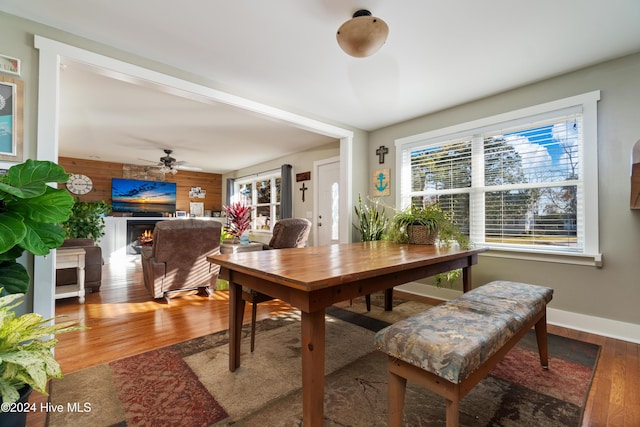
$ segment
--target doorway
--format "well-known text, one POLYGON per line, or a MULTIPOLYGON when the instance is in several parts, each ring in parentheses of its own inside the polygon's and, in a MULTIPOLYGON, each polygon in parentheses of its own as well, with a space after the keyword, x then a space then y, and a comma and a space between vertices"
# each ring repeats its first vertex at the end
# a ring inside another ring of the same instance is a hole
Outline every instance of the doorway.
POLYGON ((315 224, 317 240, 317 245, 327 245, 339 243, 340 234, 340 158, 336 157, 314 163, 317 173, 317 195, 315 203, 317 213, 315 224))
MULTIPOLYGON (((349 130, 304 117, 204 86, 79 48, 36 35, 34 39, 35 48, 39 50, 38 97, 37 159, 58 161, 58 112, 57 108, 60 89, 59 77, 61 60, 65 58, 107 70, 118 75, 124 76, 130 81, 137 81, 160 85, 182 93, 188 93, 215 102, 221 102, 245 109, 251 113, 261 114, 320 134, 334 137, 340 140, 343 173, 340 174, 341 188, 344 194, 351 194, 351 182, 348 178, 352 172, 349 155, 352 151, 353 139, 353 132, 349 130)), ((55 254, 51 256, 34 258, 33 290, 33 310, 48 318, 53 317, 55 310, 54 290, 52 286, 55 276, 55 254)), ((340 205, 343 221, 342 229, 348 229, 350 213, 349 197, 342 197, 340 205)))

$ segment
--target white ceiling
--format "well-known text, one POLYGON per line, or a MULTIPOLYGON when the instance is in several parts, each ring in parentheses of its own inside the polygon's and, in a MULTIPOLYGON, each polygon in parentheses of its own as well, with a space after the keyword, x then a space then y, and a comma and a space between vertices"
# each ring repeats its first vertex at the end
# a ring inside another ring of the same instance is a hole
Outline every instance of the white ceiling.
MULTIPOLYGON (((218 89, 305 116, 368 130, 379 128, 621 56, 640 51, 640 0, 538 0, 532 3, 509 0, 467 0, 447 1, 425 0, 386 1, 378 0, 278 0, 250 2, 206 0, 178 3, 165 0, 67 0, 62 4, 46 0, 1 0, 0 9, 206 78, 218 89), (385 20, 391 29, 386 45, 374 56, 362 59, 350 58, 339 49, 335 39, 336 29, 360 7, 385 20)), ((139 158, 156 162, 165 147, 176 150, 173 157, 208 171, 223 172, 332 141, 324 137, 226 106, 186 100, 110 78, 72 63, 62 74, 60 154, 84 158, 94 154, 105 160, 144 164, 139 158)))

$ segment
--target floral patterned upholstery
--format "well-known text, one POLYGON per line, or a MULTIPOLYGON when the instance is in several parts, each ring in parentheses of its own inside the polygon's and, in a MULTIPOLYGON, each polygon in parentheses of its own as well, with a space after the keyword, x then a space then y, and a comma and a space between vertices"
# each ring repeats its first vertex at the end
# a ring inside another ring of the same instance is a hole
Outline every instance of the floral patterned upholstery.
POLYGON ((455 299, 432 308, 418 315, 398 322, 378 332, 373 340, 377 349, 403 361, 439 376, 453 383, 459 383, 464 380, 496 352, 528 321, 541 311, 552 298, 554 289, 546 287, 506 281, 495 281, 466 293, 455 299))

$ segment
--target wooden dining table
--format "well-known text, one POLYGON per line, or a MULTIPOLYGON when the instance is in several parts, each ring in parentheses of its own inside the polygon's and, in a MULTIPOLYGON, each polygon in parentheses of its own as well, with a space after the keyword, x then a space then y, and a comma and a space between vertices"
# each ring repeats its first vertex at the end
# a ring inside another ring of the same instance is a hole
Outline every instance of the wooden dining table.
POLYGON ((399 244, 387 241, 374 241, 288 249, 215 255, 208 257, 208 261, 221 266, 220 277, 229 281, 229 369, 233 372, 240 367, 241 334, 245 302, 241 296, 243 286, 268 295, 288 303, 301 311, 302 394, 303 402, 303 426, 323 426, 325 343, 325 309, 335 303, 389 289, 402 284, 459 268, 463 269, 463 291, 471 290, 471 266, 477 263, 478 254, 489 249, 480 247, 467 249, 429 245, 399 244))

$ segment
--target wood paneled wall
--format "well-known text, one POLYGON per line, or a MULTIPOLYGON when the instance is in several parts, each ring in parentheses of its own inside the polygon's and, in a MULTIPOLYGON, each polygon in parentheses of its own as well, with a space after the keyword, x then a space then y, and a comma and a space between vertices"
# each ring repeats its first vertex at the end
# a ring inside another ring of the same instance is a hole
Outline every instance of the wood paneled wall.
POLYGON ((84 201, 104 201, 111 204, 111 178, 125 178, 149 180, 175 182, 177 190, 177 198, 176 209, 190 212, 190 202, 203 202, 205 210, 222 211, 222 175, 208 173, 185 171, 180 171, 174 175, 168 174, 164 176, 160 173, 158 168, 152 167, 129 165, 118 163, 107 162, 60 157, 57 162, 69 173, 84 174, 93 180, 93 188, 87 195, 77 196, 84 201), (199 187, 206 192, 206 198, 189 199, 189 193, 192 187, 199 187))

